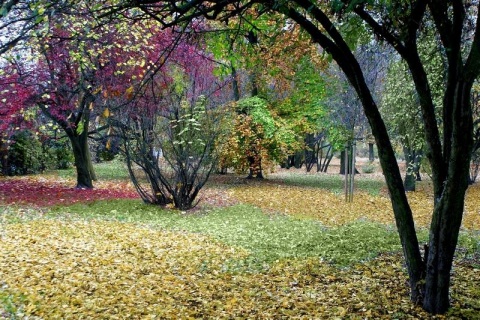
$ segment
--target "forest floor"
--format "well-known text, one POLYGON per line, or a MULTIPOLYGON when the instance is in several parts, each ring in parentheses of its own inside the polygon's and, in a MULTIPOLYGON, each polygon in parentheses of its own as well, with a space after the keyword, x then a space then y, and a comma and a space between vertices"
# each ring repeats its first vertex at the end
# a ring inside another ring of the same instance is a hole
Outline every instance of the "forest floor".
MULTIPOLYGON (((73 170, 22 177, 0 177, 0 319, 167 319, 171 318, 268 319, 292 318, 307 319, 413 319, 480 319, 480 185, 469 187, 457 254, 452 272, 451 310, 447 316, 430 316, 411 303, 408 294, 408 280, 394 223, 392 210, 381 173, 360 174, 355 177, 355 190, 353 203, 344 202, 343 181, 334 163, 329 173, 305 173, 302 169, 278 170, 262 181, 245 179, 237 174, 214 175, 200 195, 202 200, 197 208, 187 212, 150 206, 141 202, 119 163, 96 165, 98 177, 94 190, 75 190, 73 170)), ((414 213, 420 243, 427 241, 432 208, 431 184, 425 178, 408 197, 414 213)))

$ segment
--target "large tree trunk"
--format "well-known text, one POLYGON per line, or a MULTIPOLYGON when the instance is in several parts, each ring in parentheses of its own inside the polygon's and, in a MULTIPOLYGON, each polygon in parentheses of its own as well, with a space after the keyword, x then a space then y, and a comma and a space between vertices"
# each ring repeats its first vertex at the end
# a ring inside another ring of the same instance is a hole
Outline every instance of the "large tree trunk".
POLYGON ((324 35, 317 26, 293 9, 289 7, 287 15, 302 26, 311 36, 313 41, 318 43, 331 54, 333 58, 344 72, 361 100, 378 149, 378 155, 383 172, 386 179, 396 223, 406 261, 411 291, 411 297, 413 301, 421 301, 421 292, 418 285, 423 277, 424 266, 420 252, 412 212, 407 199, 393 148, 384 122, 366 82, 358 62, 346 43, 325 14, 316 7, 312 7, 310 1, 296 1, 312 14, 318 22, 325 28, 334 39, 333 41, 324 35))
POLYGON ((85 188, 89 189, 93 188, 93 182, 96 178, 93 168, 90 152, 88 147, 88 143, 87 136, 74 134, 70 134, 69 137, 72 147, 77 175, 77 181, 76 188, 85 188))
POLYGON ((84 189, 84 188, 91 189, 93 188, 93 181, 97 179, 94 172, 93 167, 92 160, 88 146, 88 139, 87 130, 83 130, 83 132, 79 134, 77 132, 73 132, 73 130, 68 130, 67 132, 71 145, 72 143, 73 156, 75 160, 75 165, 77 172, 77 183, 76 187, 84 189))
MULTIPOLYGON (((425 294, 423 302, 424 309, 435 314, 444 314, 450 306, 449 298, 450 276, 453 260, 464 209, 465 195, 468 185, 470 165, 470 153, 473 143, 473 123, 470 96, 472 82, 458 81, 450 86, 455 88, 451 103, 453 117, 452 122, 448 168, 448 175, 443 186, 437 186, 436 190, 442 190, 435 195, 435 206, 430 229, 428 253, 426 261, 425 294)), ((449 103, 448 99, 445 103, 449 103)))

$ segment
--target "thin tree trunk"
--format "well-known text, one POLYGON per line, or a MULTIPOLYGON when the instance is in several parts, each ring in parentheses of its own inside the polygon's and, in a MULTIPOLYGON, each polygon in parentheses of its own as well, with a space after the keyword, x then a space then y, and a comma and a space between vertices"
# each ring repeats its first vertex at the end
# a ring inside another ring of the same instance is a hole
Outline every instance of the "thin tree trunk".
POLYGON ((374 155, 374 143, 368 143, 369 153, 369 161, 372 162, 375 160, 374 155))
MULTIPOLYGON (((353 169, 355 174, 359 174, 359 172, 356 168, 352 168, 346 163, 345 162, 347 158, 345 155, 345 150, 343 150, 341 151, 340 162, 340 174, 345 174, 348 167, 348 172, 346 173, 351 173, 353 169)), ((348 158, 348 162, 350 162, 352 157, 352 155, 350 151, 349 150, 348 158)))
POLYGON ((415 167, 417 162, 416 163, 417 154, 415 150, 413 150, 407 146, 404 146, 404 151, 406 170, 404 182, 404 185, 405 191, 410 192, 414 192, 416 189, 416 181, 417 179, 415 167))
POLYGON ((344 175, 346 171, 345 150, 342 150, 340 156, 340 169, 339 174, 344 175))
POLYGON ((308 133, 305 138, 305 142, 306 148, 304 152, 305 154, 305 158, 306 172, 310 172, 313 166, 313 165, 317 164, 318 160, 316 156, 315 149, 315 137, 313 133, 308 133))

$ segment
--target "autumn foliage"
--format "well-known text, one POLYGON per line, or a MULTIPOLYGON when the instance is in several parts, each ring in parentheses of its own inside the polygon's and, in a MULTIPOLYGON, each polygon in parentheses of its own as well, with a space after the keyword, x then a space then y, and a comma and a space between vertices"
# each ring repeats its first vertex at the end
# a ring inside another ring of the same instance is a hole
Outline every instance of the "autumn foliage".
POLYGON ((0 186, 1 204, 11 206, 18 205, 23 206, 46 207, 61 205, 68 205, 79 202, 86 202, 98 200, 120 199, 124 198, 135 199, 139 197, 135 191, 128 183, 120 181, 115 182, 109 181, 99 182, 98 188, 92 189, 80 189, 72 188, 70 180, 55 178, 38 178, 34 176, 28 176, 19 178, 0 178, 0 186))
POLYGON ((249 172, 249 177, 263 177, 263 173, 273 169, 274 165, 282 161, 301 147, 296 134, 285 122, 285 120, 278 116, 272 108, 268 106, 267 100, 257 97, 253 97, 240 100, 234 104, 234 115, 230 123, 227 134, 218 138, 218 148, 220 152, 219 168, 232 168, 239 173, 249 172))

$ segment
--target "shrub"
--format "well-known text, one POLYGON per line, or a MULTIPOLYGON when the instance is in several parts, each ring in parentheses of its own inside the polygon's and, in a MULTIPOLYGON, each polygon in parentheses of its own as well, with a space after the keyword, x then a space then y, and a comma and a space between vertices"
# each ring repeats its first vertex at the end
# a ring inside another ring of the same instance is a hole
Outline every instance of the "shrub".
POLYGON ((41 143, 36 136, 30 130, 23 130, 15 133, 10 139, 11 143, 8 149, 7 160, 4 164, 7 168, 2 168, 5 173, 9 175, 22 175, 40 172, 45 169, 44 162, 44 156, 41 143))
POLYGON ((375 172, 376 168, 376 167, 373 163, 369 163, 364 165, 361 167, 362 172, 366 174, 370 174, 375 172))
POLYGON ((135 110, 129 118, 115 124, 122 131, 124 155, 131 180, 144 202, 163 206, 170 205, 182 210, 188 210, 196 205, 195 200, 200 190, 204 185, 217 162, 217 156, 214 150, 214 143, 217 135, 220 113, 216 112, 210 108, 206 108, 207 102, 205 96, 200 96, 196 102, 191 103, 182 97, 177 100, 172 98, 168 113, 161 109, 143 110, 143 114, 135 110))
POLYGON ((49 150, 46 151, 52 155, 54 160, 53 168, 58 169, 67 169, 71 167, 74 162, 74 157, 68 142, 64 142, 54 141, 50 146, 49 150))

